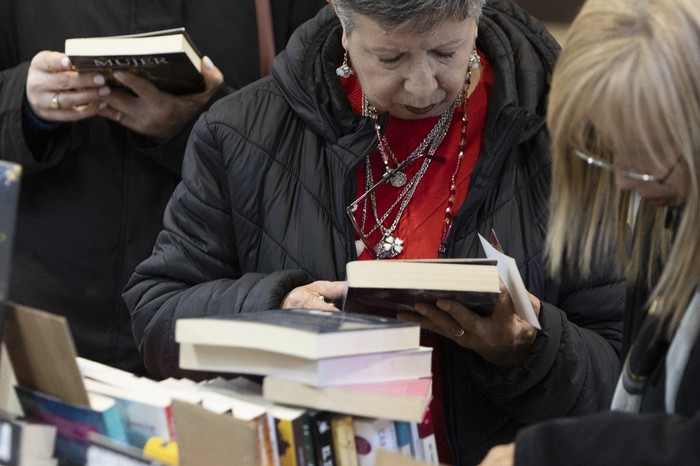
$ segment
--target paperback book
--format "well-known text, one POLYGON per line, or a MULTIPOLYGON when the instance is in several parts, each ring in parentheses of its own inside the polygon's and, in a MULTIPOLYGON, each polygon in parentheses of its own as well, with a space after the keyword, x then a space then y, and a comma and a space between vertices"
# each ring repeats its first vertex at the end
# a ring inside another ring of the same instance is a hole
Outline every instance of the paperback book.
POLYGON ((116 36, 73 38, 65 40, 65 52, 70 58, 74 68, 79 72, 96 71, 103 73, 111 86, 121 86, 113 77, 114 71, 127 71, 148 79, 162 91, 177 95, 194 93, 203 91, 205 87, 204 80, 200 72, 201 59, 202 55, 196 47, 184 28, 176 28, 140 34, 116 36))
POLYGON ((315 359, 309 359, 277 352, 237 347, 180 343, 180 367, 184 369, 226 373, 260 375, 270 375, 294 380, 314 386, 327 386, 390 381, 431 376, 431 364, 432 348, 428 347, 398 351, 391 351, 315 359))
POLYGON ((421 421, 432 397, 432 379, 426 378, 368 384, 361 384, 326 387, 315 387, 291 380, 268 376, 263 379, 263 396, 275 402, 319 410, 324 410, 353 415, 403 421, 421 421))
POLYGON ((346 265, 348 291, 342 306, 345 312, 367 313, 393 317, 399 312, 414 312, 415 304, 421 302, 432 303, 439 299, 444 298, 456 300, 475 312, 486 315, 490 313, 500 294, 499 276, 496 261, 491 259, 432 259, 428 260, 400 260, 352 261, 346 265))
POLYGON ((419 348, 420 327, 416 324, 378 316, 304 309, 283 310, 277 309, 213 317, 179 319, 176 323, 175 338, 178 343, 245 348, 269 351, 309 359, 331 358, 351 355, 414 349, 419 348))

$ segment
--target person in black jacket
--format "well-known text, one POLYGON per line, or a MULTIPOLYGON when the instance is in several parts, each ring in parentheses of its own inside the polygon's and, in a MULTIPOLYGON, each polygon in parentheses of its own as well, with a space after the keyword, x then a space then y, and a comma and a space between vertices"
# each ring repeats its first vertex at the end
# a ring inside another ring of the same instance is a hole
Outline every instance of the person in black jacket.
POLYGON ((183 180, 173 194, 152 256, 137 267, 123 294, 132 314, 134 331, 147 367, 156 376, 208 376, 178 368, 178 348, 173 335, 176 319, 296 307, 335 309, 318 298, 341 299, 347 262, 358 259, 388 258, 484 257, 477 235, 496 231, 505 252, 514 257, 539 313, 540 332, 516 316, 506 292, 490 317, 480 318, 449 301, 422 307, 425 341, 435 347, 433 411, 441 462, 473 465, 496 443, 512 440, 519 427, 552 417, 593 412, 609 404, 618 370, 625 284, 604 264, 586 280, 571 276, 545 278, 544 246, 550 186, 550 151, 544 116, 549 77, 560 48, 541 24, 509 1, 455 0, 337 0, 294 33, 284 52, 273 63, 271 76, 217 102, 196 124, 183 162, 183 180), (396 168, 413 154, 414 162, 396 168))
MULTIPOLYGON (((11 276, 10 300, 66 316, 80 356, 145 375, 142 360, 134 342, 129 313, 120 295, 135 266, 149 255, 162 224, 162 215, 169 197, 179 180, 186 141, 197 116, 215 99, 260 78, 254 1, 191 0, 154 2, 69 0, 54 3, 34 0, 0 0, 0 158, 22 164, 24 169, 11 276), (103 77, 92 72, 80 75, 70 70, 70 62, 61 51, 66 38, 138 33, 184 26, 200 50, 208 56, 202 69, 208 88, 202 93, 178 97, 163 93, 135 75, 124 74, 124 83, 140 95, 136 98, 105 86, 103 77)), ((326 4, 323 0, 272 0, 273 33, 278 51, 283 48, 292 31, 326 4)))
POLYGON ((547 243, 550 273, 561 274, 567 264, 586 274, 594 263, 605 260, 605 253, 593 246, 592 239, 618 245, 617 264, 627 269, 630 299, 626 303, 624 348, 625 364, 609 410, 575 420, 550 421, 521 431, 513 445, 495 447, 483 465, 617 465, 624 464, 687 465, 700 463, 700 271, 700 86, 700 61, 688 57, 700 57, 700 9, 696 0, 588 0, 571 26, 564 50, 555 69, 549 105, 548 123, 554 143, 552 206, 547 243), (634 225, 632 251, 627 249, 624 231, 628 221, 634 225))

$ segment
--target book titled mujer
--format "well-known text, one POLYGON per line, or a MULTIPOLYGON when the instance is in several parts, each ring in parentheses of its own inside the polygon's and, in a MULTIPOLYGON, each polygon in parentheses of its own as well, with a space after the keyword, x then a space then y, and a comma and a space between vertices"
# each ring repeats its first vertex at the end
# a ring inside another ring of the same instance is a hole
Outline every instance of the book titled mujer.
POLYGON ((115 71, 128 71, 148 79, 162 91, 177 95, 196 93, 204 90, 205 84, 200 71, 202 55, 184 28, 176 28, 139 34, 80 38, 70 38, 65 41, 64 50, 69 57, 76 71, 82 72, 95 71, 103 73, 111 86, 120 86, 112 76, 115 71))
POLYGON ((420 328, 417 324, 378 316, 317 310, 295 309, 275 309, 261 311, 200 318, 183 318, 176 321, 175 340, 180 343, 248 348, 287 354, 304 358, 315 359, 413 349, 419 348, 420 328))

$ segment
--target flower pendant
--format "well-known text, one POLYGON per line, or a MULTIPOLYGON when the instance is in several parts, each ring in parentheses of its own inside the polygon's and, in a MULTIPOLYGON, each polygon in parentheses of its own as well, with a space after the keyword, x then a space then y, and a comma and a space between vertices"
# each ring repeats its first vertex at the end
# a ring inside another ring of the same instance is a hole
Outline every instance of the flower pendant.
POLYGON ((398 255, 404 250, 403 242, 400 238, 395 238, 389 234, 386 234, 382 239, 375 247, 375 251, 378 259, 383 259, 396 257, 398 255))
POLYGON ((399 171, 394 171, 390 179, 390 184, 394 187, 398 188, 402 187, 406 184, 407 180, 407 176, 403 173, 399 171))

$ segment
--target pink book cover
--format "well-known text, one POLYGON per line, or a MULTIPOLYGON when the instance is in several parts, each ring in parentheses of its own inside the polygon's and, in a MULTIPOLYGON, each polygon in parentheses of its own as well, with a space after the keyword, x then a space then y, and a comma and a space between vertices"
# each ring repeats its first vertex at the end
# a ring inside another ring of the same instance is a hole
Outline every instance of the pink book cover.
POLYGON ((406 397, 425 398, 432 396, 432 378, 422 378, 407 380, 402 380, 383 382, 360 384, 349 384, 340 386, 337 388, 370 392, 374 393, 406 397))

